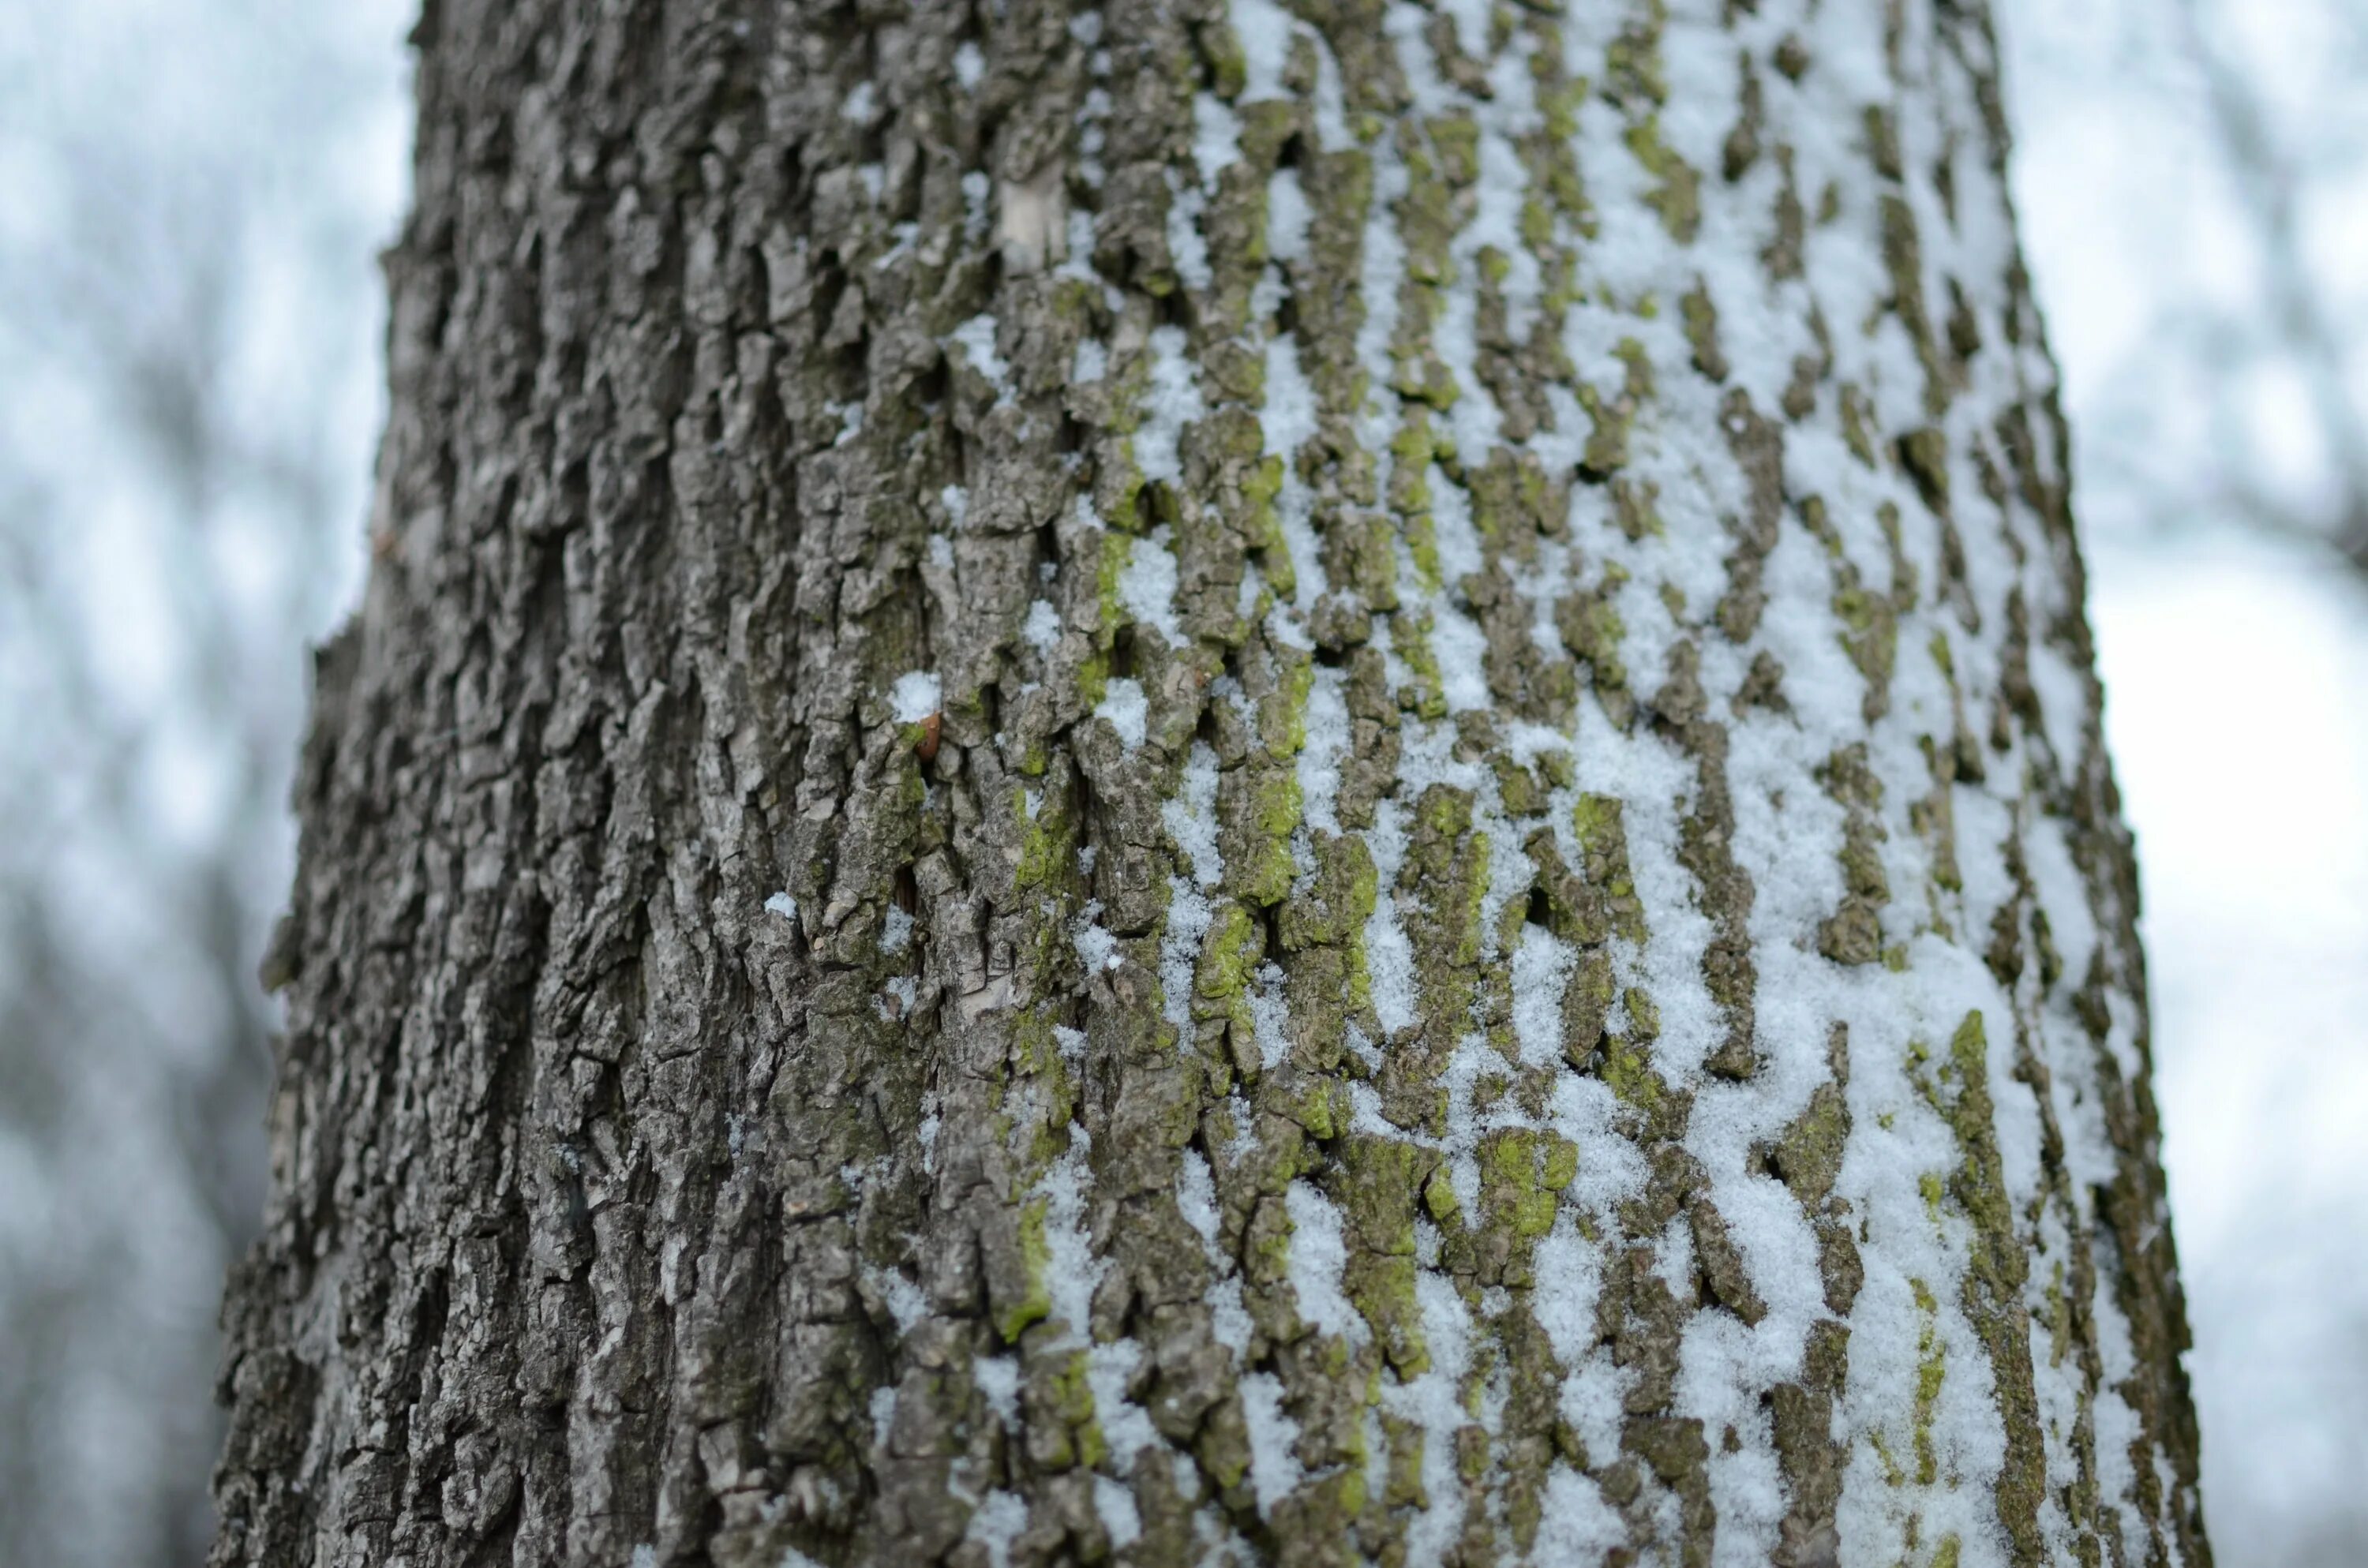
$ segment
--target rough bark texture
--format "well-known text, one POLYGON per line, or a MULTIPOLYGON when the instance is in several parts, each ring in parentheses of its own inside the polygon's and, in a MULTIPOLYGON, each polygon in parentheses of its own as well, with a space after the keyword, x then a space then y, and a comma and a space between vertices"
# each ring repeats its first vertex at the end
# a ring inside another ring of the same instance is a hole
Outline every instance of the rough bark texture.
POLYGON ((2011 237, 1993 45, 1980 5, 1907 0, 1511 7, 1325 0, 843 6, 791 0, 432 0, 420 28, 417 209, 391 258, 393 398, 366 605, 320 660, 298 882, 268 971, 289 993, 268 1235, 232 1284, 218 1563, 1578 1562, 2207 1564, 2147 1055, 2132 858, 2103 754, 2052 378, 2011 237))

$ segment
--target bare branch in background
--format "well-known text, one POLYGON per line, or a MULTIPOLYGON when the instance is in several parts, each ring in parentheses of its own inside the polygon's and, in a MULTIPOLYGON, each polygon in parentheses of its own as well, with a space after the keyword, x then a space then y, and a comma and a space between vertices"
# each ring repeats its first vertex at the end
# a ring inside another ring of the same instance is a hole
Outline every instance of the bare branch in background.
POLYGON ((2332 545, 2356 570, 2368 574, 2368 410, 2363 410, 2349 360, 2350 335, 2309 263, 2305 231, 2307 193, 2298 159, 2279 140, 2257 83, 2215 37, 2200 0, 2180 0, 2174 8, 2184 51, 2201 76, 2216 142, 2231 170, 2231 187, 2246 206, 2261 267, 2266 298, 2260 318, 2277 349, 2288 357, 2307 392, 2316 436, 2334 483, 2330 506, 2305 510, 2281 495, 2249 465, 2237 464, 2227 476, 2226 499, 2237 517, 2294 538, 2332 545))

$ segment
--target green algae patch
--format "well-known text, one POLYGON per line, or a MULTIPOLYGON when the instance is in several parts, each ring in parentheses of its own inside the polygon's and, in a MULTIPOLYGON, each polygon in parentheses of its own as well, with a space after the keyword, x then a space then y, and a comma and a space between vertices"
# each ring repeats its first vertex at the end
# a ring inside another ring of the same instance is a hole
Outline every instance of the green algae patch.
POLYGON ((1427 721, 1444 720, 1448 711, 1441 672, 1429 640, 1433 619, 1428 609, 1400 612, 1390 619, 1392 643, 1399 658, 1413 676, 1399 690, 1399 703, 1427 721))
POLYGON ((1564 528, 1568 502, 1567 487, 1551 477, 1534 453, 1500 448, 1491 450, 1486 460, 1468 472, 1474 525, 1485 541, 1500 545, 1526 535, 1551 535, 1564 528))
POLYGON ((1597 793, 1580 795, 1573 810, 1573 824, 1583 853, 1580 873, 1587 886, 1600 897, 1610 933, 1642 946, 1647 937, 1641 900, 1637 895, 1629 865, 1622 801, 1618 797, 1597 793))
POLYGON ((1645 197, 1646 203, 1659 215, 1670 236, 1682 244, 1692 242, 1700 227, 1700 175, 1662 139, 1657 115, 1648 115, 1630 125, 1624 138, 1630 151, 1658 183, 1645 197))
POLYGON ((1293 892, 1282 904, 1278 923, 1280 944, 1287 953, 1356 941, 1378 903, 1378 876, 1370 849, 1361 836, 1318 834, 1312 847, 1317 869, 1305 889, 1293 892))
POLYGON ((1049 1199, 1039 1198, 1025 1204, 1019 1214, 1017 1242, 1021 1287, 1016 1297, 997 1305, 996 1326, 1005 1343, 1016 1342, 1026 1328, 1048 1316, 1052 1307, 1048 1279, 1050 1251, 1045 1233, 1049 1199))
POLYGON ((1605 1039, 1600 1075, 1620 1099, 1645 1115, 1648 1120, 1656 1119, 1667 1106, 1670 1094, 1668 1085, 1651 1066, 1645 1053, 1626 1037, 1612 1035, 1605 1039))
POLYGON ((2044 1494, 2044 1463, 2027 1315, 2022 1300, 2030 1261, 2017 1233, 1995 1127, 1995 1107, 1988 1089, 1987 1034, 1982 1012, 1969 1010, 1952 1037, 1940 1073, 1928 1076, 1919 1070, 1929 1052, 1911 1051, 1910 1075, 1951 1127, 1961 1156, 1946 1191, 1972 1226, 1972 1244, 1960 1302, 1991 1361, 1993 1379, 2007 1436, 2003 1470, 1996 1490, 1998 1515, 2020 1562, 2041 1562, 2044 1554, 2037 1517, 2044 1494))
POLYGON ((1629 442, 1635 412, 1633 403, 1624 397, 1608 399, 1592 386, 1583 383, 1577 388, 1577 400, 1591 422, 1591 428, 1582 452, 1579 469, 1585 477, 1600 481, 1624 468, 1629 460, 1629 442))
POLYGON ((1482 1139, 1479 1153, 1484 1222, 1505 1225, 1515 1238, 1531 1241, 1546 1234, 1553 1227, 1560 1193, 1577 1176, 1578 1149, 1570 1141, 1552 1132, 1516 1128, 1497 1130, 1482 1139))
POLYGON ((1855 967, 1884 960, 1882 912, 1892 898, 1880 850, 1885 835, 1878 813, 1883 796, 1882 788, 1868 765, 1864 744, 1855 744, 1835 752, 1816 772, 1828 797, 1846 809, 1844 841, 1839 856, 1845 891, 1838 909, 1819 926, 1818 950, 1836 962, 1855 967))
POLYGON ((1436 1153, 1412 1143, 1365 1134, 1353 1134, 1345 1141, 1328 1189, 1342 1211, 1354 1244, 1342 1273, 1343 1290, 1372 1330, 1388 1361, 1404 1376, 1416 1376, 1429 1366, 1415 1286, 1417 1278, 1415 1223, 1423 1190, 1437 1165, 1436 1153))
POLYGON ((1938 1302, 1921 1279, 1913 1279, 1910 1286, 1922 1320, 1918 1338, 1918 1380, 1912 1412, 1914 1453, 1917 1466, 1915 1478, 1919 1484, 1931 1485, 1938 1478, 1938 1464, 1934 1443, 1934 1426, 1939 1395, 1945 1378, 1944 1346, 1940 1343, 1937 1322, 1938 1302))
POLYGON ((1029 810, 1028 793, 1024 790, 1015 790, 1014 810, 1019 820, 1020 839, 1013 876, 1015 888, 1022 891, 1045 886, 1064 877, 1076 859, 1076 825, 1068 813, 1061 810, 1049 790, 1038 799, 1034 812, 1029 810))
POLYGON ((1668 19, 1665 0, 1650 0, 1645 17, 1629 23, 1605 46, 1605 91, 1615 102, 1663 104, 1669 94, 1660 45, 1668 19))
POLYGON ((1713 381, 1725 381, 1730 368, 1719 341, 1717 311, 1705 285, 1699 284, 1679 300, 1680 316, 1695 368, 1713 381))
POLYGON ((1888 710, 1889 688, 1897 658, 1897 613, 1889 597, 1862 587, 1855 566, 1844 561, 1839 569, 1842 582, 1829 603, 1844 629, 1839 637, 1842 647, 1862 676, 1867 689, 1861 703, 1866 719, 1872 723, 1888 710))
POLYGON ((1829 1082, 1813 1090, 1808 1105, 1787 1129, 1773 1150, 1772 1162, 1779 1176, 1804 1206, 1813 1209, 1821 1204, 1838 1177, 1851 1121, 1840 1086, 1829 1082))
POLYGON ((1229 900, 1218 903, 1202 940, 1196 971, 1191 1013, 1195 1019, 1235 1018, 1243 1012, 1240 1005, 1251 971, 1256 967, 1263 951, 1263 934, 1255 919, 1242 903, 1229 900))
POLYGON ((1280 903, 1289 893, 1295 872, 1289 839, 1302 818, 1302 791, 1295 771, 1281 767, 1246 766, 1224 776, 1219 805, 1221 839, 1227 890, 1247 903, 1262 909, 1280 903))
POLYGON ((1435 1028, 1451 1035, 1467 1016, 1479 979, 1477 969, 1485 943, 1484 913, 1489 880, 1490 846, 1486 835, 1474 829, 1474 798, 1469 791, 1442 784, 1429 786, 1417 801, 1413 829, 1395 890, 1412 947, 1423 1011, 1435 1028))
POLYGON ((1628 691, 1628 671, 1622 653, 1626 624, 1612 602, 1619 583, 1607 571, 1606 579, 1598 588, 1575 591, 1555 601, 1554 624, 1569 653, 1588 665, 1593 687, 1608 716, 1624 727, 1634 708, 1628 691))
POLYGON ((1030 1378, 1029 1440, 1030 1460, 1048 1471, 1098 1467, 1108 1456, 1107 1443, 1096 1419, 1096 1406, 1088 1378, 1089 1358, 1079 1348, 1059 1356, 1049 1369, 1030 1378))

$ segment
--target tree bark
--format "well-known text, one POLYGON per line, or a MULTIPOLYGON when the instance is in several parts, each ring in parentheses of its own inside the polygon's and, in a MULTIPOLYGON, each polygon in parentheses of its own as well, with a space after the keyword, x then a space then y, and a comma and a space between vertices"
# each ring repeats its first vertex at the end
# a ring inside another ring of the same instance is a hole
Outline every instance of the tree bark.
POLYGON ((320 658, 293 903, 266 969, 288 992, 267 1234, 231 1285, 217 1563, 1345 1563, 2204 1564, 2185 1328, 2157 1157, 2132 856, 2104 753, 2053 376, 2013 241, 1993 40, 1980 4, 1893 0, 1518 7, 1326 0, 954 6, 431 0, 419 28, 417 207, 392 256, 391 402, 365 605, 320 658))

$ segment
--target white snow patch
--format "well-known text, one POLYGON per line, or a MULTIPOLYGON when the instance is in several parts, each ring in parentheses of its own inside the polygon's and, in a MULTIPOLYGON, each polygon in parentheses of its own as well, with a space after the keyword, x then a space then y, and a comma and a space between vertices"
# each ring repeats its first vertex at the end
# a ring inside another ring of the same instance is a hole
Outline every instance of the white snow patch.
POLYGON ((1136 622, 1155 628, 1169 644, 1180 644, 1185 639, 1175 602, 1179 576, 1178 561, 1171 548, 1171 531, 1164 524, 1146 539, 1133 540, 1115 586, 1121 602, 1136 622))
POLYGON ((1127 1397, 1126 1388, 1144 1354, 1140 1346, 1133 1340, 1121 1340, 1111 1344, 1091 1346, 1087 1352, 1087 1381, 1094 1401, 1096 1420, 1109 1447, 1110 1461, 1121 1472, 1131 1470, 1137 1455, 1146 1449, 1161 1447, 1161 1439, 1145 1409, 1127 1397))
POLYGON ((1223 859, 1218 846, 1214 812, 1219 780, 1217 756, 1205 742, 1196 741, 1187 757, 1178 795, 1162 805, 1163 823, 1184 853, 1195 884, 1201 889, 1216 888, 1223 876, 1223 859))
POLYGON ((968 319, 950 334, 950 339, 962 348, 971 365, 1001 394, 1008 396, 1008 366, 1000 357, 996 345, 997 320, 991 314, 983 313, 968 319))
POLYGON ((1058 642, 1063 631, 1062 619, 1056 608, 1047 599, 1038 598, 1031 602, 1021 630, 1023 640, 1041 653, 1049 653, 1058 642))
POLYGON ((983 52, 974 41, 965 40, 957 45, 953 54, 952 66, 957 84, 965 92, 973 91, 984 78, 985 63, 983 52))
POLYGON ((1247 990, 1246 1001, 1252 1018, 1253 1040, 1259 1050, 1261 1066, 1269 1071, 1281 1065, 1290 1054, 1288 1006, 1284 996, 1285 975, 1280 966, 1270 961, 1260 964, 1247 990))
POLYGON ((1520 1060, 1529 1066, 1544 1066, 1563 1054, 1563 993, 1578 960, 1569 945, 1543 926, 1521 926, 1520 946, 1513 948, 1513 1036, 1520 1044, 1520 1060))
POLYGON ((1558 1222, 1554 1231, 1540 1240, 1534 1257, 1535 1288, 1531 1295, 1531 1308, 1558 1360, 1574 1366, 1596 1341, 1596 1305, 1601 1284, 1601 1256, 1597 1246, 1580 1235, 1567 1220, 1558 1222))
POLYGON ((1287 264, 1304 259, 1312 212, 1296 169, 1283 168, 1269 176, 1268 187, 1268 242, 1269 257, 1277 263, 1287 264))
POLYGON ((900 1333, 905 1333, 928 1315, 928 1303, 924 1292, 902 1274, 893 1269, 875 1270, 872 1283, 888 1307, 900 1333))
POLYGON ((1232 0, 1228 9, 1229 21, 1244 52, 1246 85, 1237 101, 1248 104, 1284 97, 1282 79, 1287 64, 1296 20, 1275 0, 1232 0))
POLYGON ((1213 910, 1201 890, 1216 888, 1224 873, 1214 816, 1217 779, 1216 756, 1205 743, 1196 741, 1189 754, 1178 795, 1163 804, 1163 821, 1191 869, 1191 881, 1173 875, 1169 879, 1170 902, 1161 945, 1160 969, 1166 1017, 1181 1033, 1190 1034, 1193 977, 1201 943, 1213 919, 1213 910))
POLYGON ((1452 712, 1489 710, 1493 700, 1487 682, 1485 662, 1486 648, 1485 634, 1470 617, 1442 602, 1437 605, 1429 638, 1430 650, 1439 670, 1442 694, 1452 712))
POLYGON ((1379 894, 1364 932, 1372 1003, 1383 1028, 1392 1034, 1413 1024, 1417 1013, 1412 945, 1398 918, 1393 888, 1405 854, 1404 810, 1395 799, 1377 803, 1373 824, 1364 836, 1376 868, 1379 894))
POLYGON ((1102 907, 1099 900, 1088 903, 1072 929, 1073 945, 1088 974, 1117 969, 1121 963, 1116 936, 1096 923, 1102 907))
POLYGON ((1291 334, 1282 334, 1269 342, 1265 356, 1266 375, 1265 400, 1260 411, 1264 455, 1283 457, 1287 462, 1304 443, 1315 437, 1318 427, 1318 400, 1301 366, 1296 340, 1291 334))
POLYGON ((1198 1149, 1187 1148, 1181 1156, 1177 1191, 1179 1211, 1186 1221, 1201 1238, 1205 1247, 1213 1251, 1218 1247, 1221 1216, 1216 1199, 1212 1172, 1205 1156, 1198 1149))
POLYGON ((1331 1202, 1308 1182, 1294 1179, 1285 1190, 1285 1207, 1293 1227, 1286 1264, 1287 1277, 1294 1291, 1299 1315, 1322 1332, 1345 1339, 1353 1345, 1361 1344, 1371 1335, 1367 1324, 1344 1293, 1341 1278, 1349 1258, 1341 1217, 1331 1202))
POLYGON ((1294 763, 1302 795, 1303 818, 1308 828, 1334 835, 1342 832, 1336 812, 1341 765, 1349 754, 1352 733, 1344 696, 1345 675, 1338 669, 1323 666, 1315 669, 1303 715, 1306 741, 1294 763))
POLYGON ((942 694, 940 677, 935 672, 911 671, 899 676, 891 688, 891 706, 894 721, 900 724, 920 722, 942 710, 942 694))
POLYGON ((1212 1290, 1209 1301, 1212 1311, 1212 1334, 1216 1342, 1238 1355, 1246 1355, 1251 1342, 1254 1327, 1243 1301, 1242 1283, 1237 1276, 1223 1278, 1212 1290))
POLYGON ((1556 1465, 1548 1473, 1531 1561, 1540 1563, 1579 1563, 1603 1561, 1612 1549, 1624 1545, 1628 1539, 1627 1526, 1622 1517, 1602 1496, 1596 1482, 1566 1466, 1556 1465))
POLYGON ((1165 225, 1170 258, 1179 280, 1189 289, 1200 292, 1210 288, 1213 278, 1206 239, 1199 222, 1206 208, 1206 197, 1198 186, 1187 185, 1172 167, 1167 173, 1171 198, 1165 225))
POLYGON ((1300 1434, 1296 1424, 1282 1409, 1283 1386, 1274 1373, 1253 1372, 1241 1378, 1238 1384, 1251 1451, 1250 1480, 1260 1515, 1266 1517, 1300 1484, 1304 1473, 1294 1450, 1300 1434))
POLYGON ((1125 1486, 1108 1477, 1098 1474, 1094 1477, 1095 1499, 1097 1512, 1113 1549, 1123 1551, 1141 1539, 1143 1531, 1140 1512, 1132 1492, 1125 1486))
POLYGON ((973 1379, 993 1412, 1006 1426, 1015 1425, 1018 1419, 1020 1370, 1017 1358, 1012 1356, 978 1357, 973 1363, 973 1379))
POLYGON ((993 180, 984 170, 970 170, 962 176, 961 187, 965 207, 964 229, 968 237, 973 240, 984 238, 987 231, 989 220, 989 204, 993 190, 993 180))
POLYGON ((1184 426, 1201 418, 1205 411, 1185 332, 1176 325, 1156 327, 1149 335, 1151 363, 1141 410, 1143 421, 1133 437, 1133 452, 1137 467, 1149 483, 1173 483, 1182 476, 1178 445, 1184 426))
POLYGON ((1108 681, 1103 699, 1093 710, 1095 716, 1109 722, 1127 750, 1132 751, 1143 744, 1146 736, 1148 707, 1145 692, 1139 682, 1130 677, 1113 677, 1108 681))
POLYGON ((1241 123, 1232 108, 1212 93, 1202 92, 1195 95, 1193 154, 1201 187, 1213 190, 1219 173, 1239 161, 1241 123))
POLYGON ((990 1491, 973 1514, 966 1528, 965 1540, 982 1543, 986 1550, 991 1568, 1009 1568, 1012 1544, 1026 1528, 1029 1510, 1023 1499, 1014 1493, 998 1489, 990 1491))

